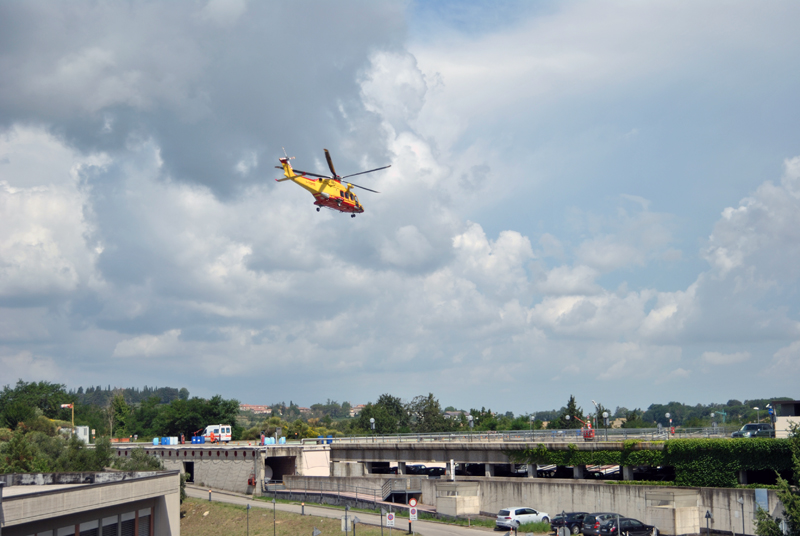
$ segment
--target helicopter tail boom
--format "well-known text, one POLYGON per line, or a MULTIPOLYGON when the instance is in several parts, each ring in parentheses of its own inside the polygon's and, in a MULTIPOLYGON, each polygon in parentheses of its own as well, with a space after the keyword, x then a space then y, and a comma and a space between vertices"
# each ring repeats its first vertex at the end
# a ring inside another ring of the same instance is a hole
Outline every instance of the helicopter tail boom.
POLYGON ((282 166, 274 166, 278 169, 283 169, 285 178, 279 179, 275 179, 277 183, 293 179, 297 177, 292 168, 289 162, 289 157, 286 158, 280 158, 279 160, 282 166))

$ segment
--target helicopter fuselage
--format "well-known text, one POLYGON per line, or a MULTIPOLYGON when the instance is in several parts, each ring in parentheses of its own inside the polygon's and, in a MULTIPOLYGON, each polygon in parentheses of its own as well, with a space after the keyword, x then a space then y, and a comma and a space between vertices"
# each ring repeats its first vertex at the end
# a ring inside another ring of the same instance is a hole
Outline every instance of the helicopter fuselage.
POLYGON ((295 174, 287 158, 281 158, 280 161, 284 170, 285 178, 276 180, 281 181, 290 180, 311 193, 315 199, 315 205, 332 209, 341 212, 355 214, 363 213, 364 209, 352 189, 352 184, 344 183, 337 179, 327 178, 311 178, 295 174))

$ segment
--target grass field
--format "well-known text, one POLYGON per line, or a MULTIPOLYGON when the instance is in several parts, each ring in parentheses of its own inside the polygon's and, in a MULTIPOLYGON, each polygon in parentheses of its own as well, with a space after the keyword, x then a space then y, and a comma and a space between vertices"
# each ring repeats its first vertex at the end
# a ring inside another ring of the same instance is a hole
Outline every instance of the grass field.
MULTIPOLYGON (((248 536, 246 510, 244 506, 187 498, 181 506, 181 535, 186 536, 248 536)), ((321 531, 322 535, 341 535, 341 520, 323 518, 276 511, 274 528, 276 536, 286 536, 311 535, 315 528, 321 531)), ((249 536, 273 536, 273 511, 260 508, 251 508, 249 515, 249 536)), ((380 527, 357 525, 356 536, 381 536, 380 527)), ((388 535, 388 528, 384 528, 385 535, 388 535)), ((399 536, 400 531, 394 531, 399 536)))
MULTIPOLYGON (((249 515, 249 533, 248 535, 246 507, 192 498, 187 498, 181 506, 181 532, 183 536, 271 536, 274 530, 276 536, 310 535, 316 527, 324 535, 341 535, 341 520, 301 515, 287 512, 275 511, 274 528, 272 509, 252 508, 249 515)), ((519 534, 534 533, 543 534, 549 532, 549 524, 533 524, 520 527, 519 534)), ((356 529, 356 536, 377 536, 381 534, 380 527, 359 524, 356 529)), ((471 522, 472 526, 494 527, 494 520, 482 519, 471 522)), ((407 529, 407 520, 399 520, 393 532, 398 536, 407 529)), ((359 515, 357 511, 351 510, 350 517, 359 515)), ((384 535, 389 536, 388 528, 384 527, 384 535)), ((463 526, 468 523, 463 519, 463 526)), ((343 510, 340 517, 344 515, 343 510)))

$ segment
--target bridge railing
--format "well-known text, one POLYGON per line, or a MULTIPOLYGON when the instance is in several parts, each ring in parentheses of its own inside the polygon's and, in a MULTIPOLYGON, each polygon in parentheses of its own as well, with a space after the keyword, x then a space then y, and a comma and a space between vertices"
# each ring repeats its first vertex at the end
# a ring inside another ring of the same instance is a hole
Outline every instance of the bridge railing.
MULTIPOLYGON (((344 436, 321 439, 307 438, 302 440, 302 444, 328 443, 351 444, 418 442, 479 442, 483 443, 502 442, 585 442, 584 429, 569 429, 567 430, 534 430, 494 431, 382 435, 344 436)), ((623 441, 629 439, 651 440, 656 441, 677 438, 728 438, 735 427, 708 427, 704 428, 676 428, 674 434, 667 428, 626 429, 620 428, 608 429, 602 428, 594 430, 595 434, 594 441, 623 441)))

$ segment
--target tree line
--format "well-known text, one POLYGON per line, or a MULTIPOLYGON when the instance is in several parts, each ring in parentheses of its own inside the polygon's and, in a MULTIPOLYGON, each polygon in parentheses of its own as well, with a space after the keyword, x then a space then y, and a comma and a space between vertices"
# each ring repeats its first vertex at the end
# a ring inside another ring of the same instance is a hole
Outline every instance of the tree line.
POLYGON ((61 428, 71 427, 72 411, 77 426, 87 426, 94 430, 97 437, 104 436, 123 438, 134 436, 141 438, 184 435, 188 437, 210 424, 232 424, 234 436, 241 435, 242 429, 236 422, 239 411, 239 401, 227 400, 218 395, 208 399, 189 397, 189 390, 169 388, 135 390, 131 389, 104 390, 94 389, 67 391, 64 385, 47 382, 25 382, 20 379, 14 387, 6 385, 0 393, 0 441, 10 439, 11 432, 20 428, 27 431, 49 432, 50 427, 61 428))
POLYGON ((208 399, 190 396, 187 388, 153 387, 118 389, 95 387, 67 391, 64 385, 46 382, 25 382, 20 379, 14 387, 7 385, 0 392, 0 440, 9 440, 10 432, 22 424, 28 430, 47 428, 49 420, 65 428, 72 418, 72 409, 61 407, 65 404, 73 404, 76 425, 85 425, 94 430, 97 436, 150 438, 160 436, 191 436, 210 424, 232 424, 234 439, 257 439, 261 434, 272 435, 280 428, 282 434, 290 439, 331 435, 417 433, 434 432, 580 428, 588 416, 598 428, 603 426, 602 413, 607 411, 611 420, 620 419, 625 428, 644 428, 670 424, 665 413, 670 413, 673 425, 688 427, 711 426, 711 412, 718 413, 713 420, 720 423, 723 412, 729 424, 755 421, 758 407, 763 421, 768 417, 764 407, 769 401, 783 399, 730 400, 726 403, 692 406, 676 402, 650 405, 646 410, 618 407, 613 411, 599 404, 585 410, 577 406, 573 395, 562 408, 515 415, 511 412, 499 413, 486 408, 458 409, 449 405, 443 409, 438 399, 431 393, 406 401, 387 393, 365 405, 357 416, 350 418, 351 405, 328 400, 324 403, 312 404, 310 412, 303 410, 293 401, 271 404, 272 415, 268 418, 239 411, 239 401, 225 399, 218 395, 208 399))

